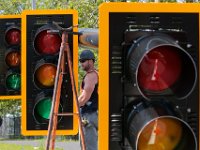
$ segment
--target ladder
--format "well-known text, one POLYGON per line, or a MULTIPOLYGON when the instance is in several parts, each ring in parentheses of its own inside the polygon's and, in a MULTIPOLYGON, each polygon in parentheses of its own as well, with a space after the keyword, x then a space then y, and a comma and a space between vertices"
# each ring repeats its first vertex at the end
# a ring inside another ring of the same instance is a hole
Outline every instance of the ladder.
POLYGON ((55 80, 54 89, 53 94, 51 111, 50 115, 50 119, 48 129, 48 133, 46 143, 46 150, 54 150, 55 145, 56 133, 58 116, 71 116, 76 115, 78 116, 79 128, 80 132, 81 144, 82 150, 85 150, 85 142, 82 124, 81 122, 80 107, 79 109, 78 97, 75 82, 74 75, 72 65, 71 53, 68 42, 68 34, 80 34, 77 32, 73 32, 73 27, 77 27, 79 26, 75 26, 67 28, 63 28, 54 22, 53 22, 57 27, 58 30, 49 30, 48 33, 53 33, 51 34, 58 33, 62 32, 62 41, 59 54, 57 69, 55 80), (61 87, 63 79, 63 75, 65 72, 66 58, 69 70, 72 88, 72 90, 75 96, 75 104, 78 111, 77 113, 58 113, 59 108, 61 91, 61 87), (64 57, 67 56, 67 58, 64 57))

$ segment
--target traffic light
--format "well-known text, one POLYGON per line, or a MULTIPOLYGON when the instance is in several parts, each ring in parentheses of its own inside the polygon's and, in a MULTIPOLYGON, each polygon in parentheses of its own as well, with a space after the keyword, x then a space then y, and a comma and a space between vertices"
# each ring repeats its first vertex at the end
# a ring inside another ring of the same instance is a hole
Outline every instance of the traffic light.
POLYGON ((21 16, 19 15, 1 15, 0 18, 0 24, 1 28, 0 41, 1 41, 0 48, 0 94, 0 99, 20 99, 21 97, 21 16))
POLYGON ((139 150, 195 150, 199 149, 199 64, 199 22, 200 4, 154 3, 107 3, 100 6, 100 20, 99 63, 99 150, 126 150, 130 149, 139 150))
MULTIPOLYGON (((50 113, 52 104, 52 99, 57 68, 59 53, 62 40, 61 37, 61 33, 52 33, 48 31, 52 30, 57 31, 59 26, 65 28, 67 28, 78 24, 77 12, 74 10, 44 10, 40 11, 36 10, 34 11, 24 11, 22 14, 23 19, 22 22, 23 25, 22 30, 22 43, 23 41, 22 50, 22 63, 23 61, 22 72, 23 77, 22 80, 23 85, 22 102, 22 135, 47 135, 48 126, 50 117, 50 113)), ((75 106, 73 100, 74 99, 69 71, 68 66, 63 74, 63 80, 62 84, 60 102, 59 113, 75 113, 76 111, 75 106)), ((78 130, 77 116, 60 116, 58 118, 57 135, 68 135, 77 134, 78 130)), ((74 35, 70 34, 69 37, 69 45, 72 52, 73 63, 72 61, 76 82, 78 77, 78 49, 78 37, 74 35)), ((73 29, 73 31, 77 31, 77 29, 73 29)), ((67 58, 65 62, 67 65, 67 58)))

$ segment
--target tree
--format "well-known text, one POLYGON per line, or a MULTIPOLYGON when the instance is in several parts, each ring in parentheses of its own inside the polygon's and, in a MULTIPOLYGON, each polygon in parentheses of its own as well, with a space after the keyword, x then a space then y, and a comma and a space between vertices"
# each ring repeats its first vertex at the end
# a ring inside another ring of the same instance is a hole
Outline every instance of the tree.
POLYGON ((0 117, 8 115, 8 114, 14 116, 12 117, 17 117, 21 115, 21 102, 18 100, 0 100, 0 117))
MULTIPOLYGON (((74 9, 78 10, 79 16, 79 27, 90 28, 96 28, 98 25, 98 6, 104 1, 102 0, 74 0, 67 0, 69 1, 63 0, 36 0, 36 9, 74 9)), ((32 9, 32 4, 30 0, 16 0, 8 1, 0 0, 0 14, 19 14, 24 10, 28 9, 32 9)))

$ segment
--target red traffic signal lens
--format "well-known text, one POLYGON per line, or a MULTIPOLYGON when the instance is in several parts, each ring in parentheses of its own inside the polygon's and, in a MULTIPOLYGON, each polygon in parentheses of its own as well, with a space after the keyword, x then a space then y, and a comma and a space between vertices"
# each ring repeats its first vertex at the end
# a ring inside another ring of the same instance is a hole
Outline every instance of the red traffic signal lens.
MULTIPOLYGON (((197 80, 197 71, 195 62, 191 56, 188 52, 188 49, 184 49, 170 36, 166 34, 158 33, 145 33, 148 35, 143 36, 137 40, 133 42, 131 46, 127 51, 127 63, 126 61, 127 71, 126 69, 127 78, 133 86, 138 88, 139 91, 145 99, 149 99, 156 96, 161 95, 165 96, 168 95, 181 99, 188 97, 190 93, 194 90, 195 84, 197 80)), ((132 36, 138 32, 131 32, 132 36)), ((127 35, 128 37, 131 35, 127 35)))
POLYGON ((138 150, 171 150, 175 149, 178 145, 180 143, 183 132, 182 126, 181 122, 172 118, 160 118, 151 122, 146 126, 144 128, 140 134, 138 142, 138 150))
POLYGON ((139 67, 138 72, 138 83, 141 88, 145 90, 149 90, 155 92, 164 90, 171 87, 179 78, 181 74, 182 68, 182 61, 180 56, 178 52, 174 47, 166 46, 160 46, 156 48, 147 53, 142 60, 139 67))
POLYGON ((36 51, 40 54, 49 55, 53 55, 58 53, 60 49, 61 41, 61 36, 60 38, 59 34, 55 34, 47 33, 47 30, 44 30, 37 34, 37 35, 34 42, 35 47, 36 51))
POLYGON ((10 29, 6 32, 5 39, 7 43, 7 44, 12 45, 16 45, 20 44, 21 40, 21 31, 19 29, 15 28, 12 28, 10 29))
POLYGON ((54 84, 56 73, 56 66, 54 64, 48 63, 44 63, 46 64, 43 64, 36 69, 35 74, 35 76, 34 74, 36 81, 35 79, 37 86, 41 88, 41 87, 45 88, 46 87, 48 88, 53 86, 54 84))
POLYGON ((11 67, 16 67, 20 65, 21 59, 20 53, 17 51, 10 51, 6 56, 5 60, 7 65, 11 67))

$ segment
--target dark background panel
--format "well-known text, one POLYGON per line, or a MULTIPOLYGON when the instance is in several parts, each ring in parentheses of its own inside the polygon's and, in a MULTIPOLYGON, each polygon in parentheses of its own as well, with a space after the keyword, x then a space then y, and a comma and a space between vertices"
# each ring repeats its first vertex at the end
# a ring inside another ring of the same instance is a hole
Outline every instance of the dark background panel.
MULTIPOLYGON (((69 27, 73 25, 73 16, 69 14, 67 15, 27 15, 27 27, 26 25, 27 31, 27 37, 26 41, 27 45, 26 49, 27 53, 27 73, 26 71, 27 77, 27 83, 26 87, 28 87, 27 90, 27 129, 30 130, 47 130, 48 128, 48 122, 40 123, 37 122, 34 117, 33 113, 34 105, 36 104, 37 100, 36 101, 37 94, 42 93, 44 94, 52 97, 53 93, 53 89, 40 89, 34 84, 33 79, 34 70, 36 65, 39 60, 43 59, 47 61, 49 61, 55 64, 57 64, 58 59, 58 55, 52 56, 42 56, 37 54, 34 49, 33 42, 38 29, 48 23, 53 21, 57 23, 62 27, 66 27, 65 28, 69 27)), ((67 73, 64 76, 62 88, 61 99, 61 104, 63 108, 64 112, 73 112, 73 96, 70 78, 70 76, 68 72, 68 67, 66 70, 67 73)), ((58 128, 59 129, 69 129, 69 130, 73 128, 73 117, 71 116, 66 116, 59 119, 58 128)), ((72 54, 71 54, 73 57, 73 40, 72 35, 69 35, 69 44, 72 54)))
POLYGON ((18 68, 11 68, 6 65, 5 61, 5 57, 6 53, 10 48, 14 48, 20 51, 21 51, 21 47, 20 45, 14 46, 10 46, 6 43, 5 38, 5 34, 8 28, 12 26, 15 27, 21 28, 21 19, 19 18, 10 18, 6 19, 0 19, 0 96, 2 96, 7 95, 5 96, 14 95, 19 95, 22 93, 19 91, 17 91, 9 89, 6 86, 6 77, 8 74, 9 69, 11 73, 11 71, 13 71, 17 73, 21 74, 21 70, 18 66, 18 68))
MULTIPOLYGON (((124 49, 125 42, 125 38, 124 34, 128 29, 134 31, 156 31, 158 32, 163 30, 176 31, 182 31, 186 33, 187 39, 181 40, 180 45, 182 47, 191 55, 195 63, 197 69, 197 79, 199 75, 199 14, 193 13, 135 13, 110 13, 109 16, 109 76, 109 115, 109 149, 113 149, 117 150, 124 149, 132 149, 123 134, 124 130, 123 115, 123 111, 126 105, 129 101, 133 101, 138 98, 142 98, 142 96, 138 90, 138 88, 129 82, 126 78, 126 68, 125 66, 128 49, 130 47, 126 46, 124 49), (114 129, 114 120, 117 120, 119 123, 118 129, 114 129), (186 48, 189 43, 193 47, 186 48)), ((178 106, 182 114, 183 120, 189 123, 196 135, 198 142, 199 124, 199 112, 198 108, 199 104, 199 78, 192 93, 186 98, 182 100, 174 100, 173 103, 178 106), (187 113, 189 109, 191 112, 187 113)), ((132 45, 133 40, 127 44, 132 45)), ((173 38, 177 38, 176 36, 173 38)))

